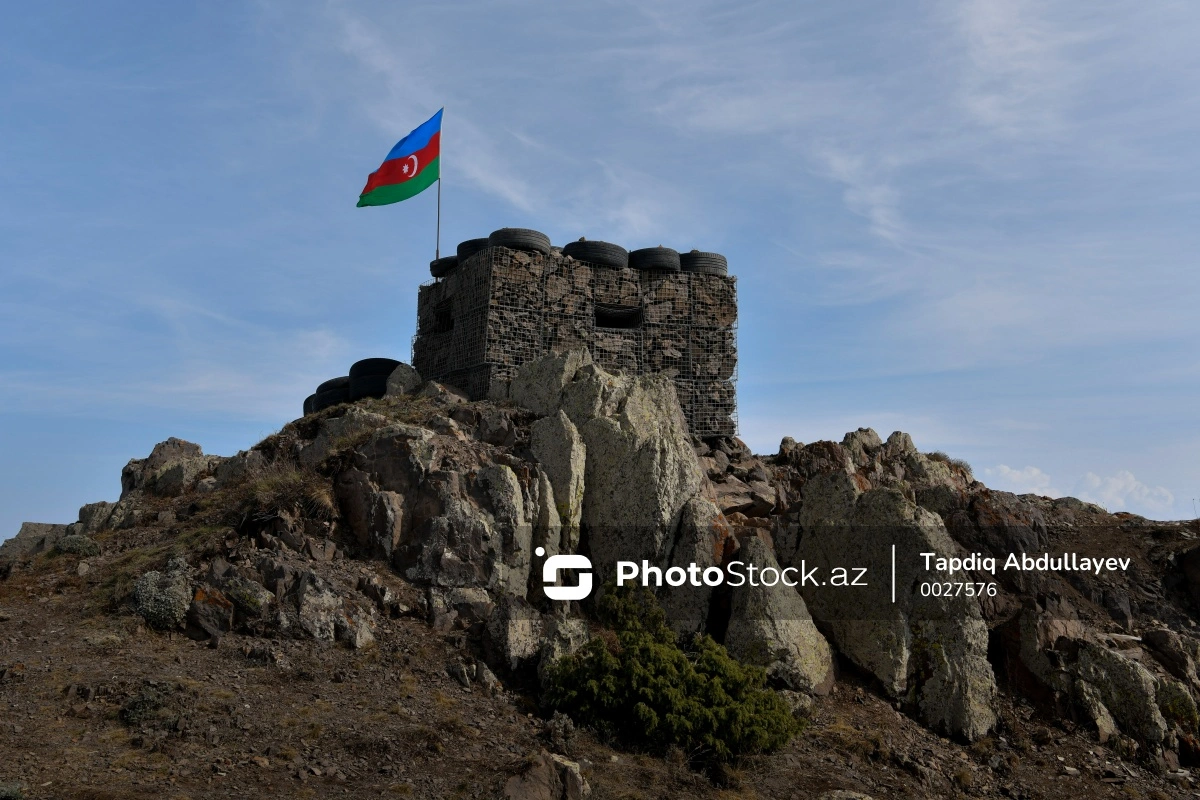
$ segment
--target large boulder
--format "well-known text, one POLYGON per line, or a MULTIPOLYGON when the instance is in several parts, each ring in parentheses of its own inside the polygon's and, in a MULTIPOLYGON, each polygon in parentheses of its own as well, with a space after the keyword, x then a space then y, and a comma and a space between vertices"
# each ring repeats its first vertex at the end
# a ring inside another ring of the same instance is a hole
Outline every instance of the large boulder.
POLYGON ((422 385, 423 380, 419 373, 411 366, 401 362, 390 374, 387 379, 385 396, 389 397, 410 394, 416 391, 422 385))
POLYGON ((583 513, 593 563, 602 576, 613 575, 616 560, 648 561, 661 565, 666 562, 685 504, 700 491, 702 474, 672 382, 662 374, 618 379, 593 366, 581 371, 566 393, 589 401, 564 409, 578 427, 586 448, 583 513))
POLYGON ((833 575, 836 568, 866 568, 867 586, 805 585, 801 590, 810 611, 841 653, 878 678, 887 693, 901 700, 928 725, 946 733, 972 741, 984 736, 995 725, 995 678, 987 657, 988 635, 977 600, 961 595, 950 597, 922 596, 918 586, 930 579, 918 554, 931 552, 947 557, 956 552, 940 518, 921 508, 893 489, 874 489, 862 493, 854 476, 839 472, 815 477, 805 484, 800 519, 802 534, 792 565, 810 570, 816 566, 823 580, 833 575), (895 567, 895 602, 890 595, 891 545, 899 555, 895 567))
POLYGON ((527 362, 520 367, 510 384, 508 395, 513 402, 541 416, 552 415, 559 406, 563 390, 574 378, 580 368, 593 363, 589 351, 585 349, 572 351, 527 362))
POLYGON ((815 626, 803 599, 795 588, 778 580, 780 568, 769 546, 759 537, 744 540, 735 558, 747 565, 753 564, 762 575, 764 570, 772 570, 774 585, 768 586, 762 583, 732 589, 731 610, 725 644, 731 655, 743 661, 765 667, 771 681, 791 689, 821 694, 827 693, 835 681, 833 656, 828 643, 815 626))

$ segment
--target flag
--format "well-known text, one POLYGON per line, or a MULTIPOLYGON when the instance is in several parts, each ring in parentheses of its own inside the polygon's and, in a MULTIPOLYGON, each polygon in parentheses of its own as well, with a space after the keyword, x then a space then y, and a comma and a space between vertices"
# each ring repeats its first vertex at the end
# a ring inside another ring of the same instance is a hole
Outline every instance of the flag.
POLYGON ((378 170, 371 173, 357 203, 357 207, 384 205, 398 202, 411 198, 433 184, 440 177, 440 129, 443 111, 439 110, 436 114, 402 139, 393 147, 378 170))

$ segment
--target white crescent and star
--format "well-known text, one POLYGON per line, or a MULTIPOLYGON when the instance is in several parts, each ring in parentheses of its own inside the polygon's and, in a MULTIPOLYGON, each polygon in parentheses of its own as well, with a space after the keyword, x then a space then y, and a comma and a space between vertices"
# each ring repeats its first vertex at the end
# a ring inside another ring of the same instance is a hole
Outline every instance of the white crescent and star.
POLYGON ((412 160, 411 170, 407 162, 402 168, 402 172, 406 175, 410 177, 416 174, 419 163, 417 156, 413 154, 407 157, 412 160))

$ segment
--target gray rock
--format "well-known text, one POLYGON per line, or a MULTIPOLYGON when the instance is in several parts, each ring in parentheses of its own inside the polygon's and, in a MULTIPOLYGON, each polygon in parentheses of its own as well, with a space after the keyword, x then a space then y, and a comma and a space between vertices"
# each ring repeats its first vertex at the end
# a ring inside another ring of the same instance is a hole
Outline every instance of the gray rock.
POLYGON ((503 797, 507 800, 580 800, 591 795, 590 787, 580 774, 578 763, 559 755, 553 755, 543 751, 529 760, 523 772, 510 778, 504 786, 503 797))
POLYGON ((151 571, 142 575, 135 584, 132 595, 134 610, 141 615, 151 627, 164 630, 178 628, 184 619, 192 600, 192 593, 187 562, 173 557, 163 572, 151 571))
POLYGON ((1168 726, 1159 709, 1157 701, 1157 683, 1154 677, 1145 667, 1121 654, 1093 642, 1081 642, 1077 661, 1074 668, 1077 678, 1090 684, 1099 700, 1124 732, 1147 744, 1156 745, 1162 742, 1167 734, 1168 726))
POLYGON ((1105 744, 1119 733, 1116 723, 1094 687, 1088 681, 1080 679, 1074 682, 1074 691, 1076 703, 1095 729, 1100 743, 1105 744))
MULTIPOLYGON (((601 575, 613 575, 616 560, 648 561, 658 564, 665 564, 685 503, 699 492, 702 475, 671 380, 663 375, 649 375, 627 380, 626 389, 610 415, 594 417, 583 422, 573 417, 586 446, 585 488, 583 520, 588 532, 592 561, 601 575)), ((593 366, 569 386, 572 391, 581 386, 581 396, 603 397, 614 377, 593 366)), ((604 399, 589 408, 606 409, 604 399)))
POLYGON ((541 614, 524 599, 510 596, 501 598, 488 620, 485 629, 484 646, 490 663, 501 666, 506 670, 515 673, 535 664, 540 652, 544 628, 541 614))
POLYGON ((887 694, 905 701, 925 723, 938 730, 973 741, 987 734, 995 723, 995 678, 987 658, 988 634, 976 599, 965 597, 922 597, 918 586, 927 575, 919 558, 900 558, 896 565, 896 603, 890 596, 890 546, 894 544, 898 553, 934 552, 945 557, 954 553, 954 545, 939 517, 919 507, 892 489, 878 489, 859 494, 857 478, 839 472, 815 477, 804 486, 800 522, 803 534, 792 565, 819 568, 823 576, 830 576, 836 567, 861 567, 874 578, 867 587, 807 586, 801 589, 809 610, 838 650, 879 679, 887 694))
POLYGON ((82 532, 86 535, 92 535, 106 528, 116 504, 102 501, 85 505, 80 508, 78 519, 84 528, 82 532))
POLYGON ((569 351, 561 355, 547 357, 527 362, 519 368, 509 387, 509 400, 542 416, 551 415, 558 409, 563 390, 575 377, 580 368, 592 363, 590 353, 585 349, 569 351))
POLYGON ((127 463, 122 472, 122 499, 126 499, 132 492, 143 491, 160 496, 173 497, 190 490, 198 480, 215 467, 223 459, 204 455, 199 445, 172 437, 156 445, 147 459, 134 459, 127 463))
POLYGON ((73 554, 88 557, 100 554, 100 546, 89 537, 78 534, 72 534, 64 537, 56 542, 55 549, 61 553, 73 554))
POLYGON ((373 621, 369 615, 357 612, 349 613, 344 612, 335 617, 334 623, 335 639, 347 647, 354 650, 363 650, 375 645, 376 641, 373 631, 373 621))
POLYGON ((249 451, 242 451, 231 457, 224 459, 215 467, 213 476, 218 489, 241 482, 249 477, 260 473, 266 466, 266 459, 260 451, 251 450, 249 451))
MULTIPOLYGON (((832 688, 835 675, 832 652, 826 640, 816 628, 801 596, 794 588, 779 582, 772 586, 745 586, 731 589, 732 599, 731 612, 725 644, 730 653, 740 660, 766 668, 768 676, 772 681, 794 690, 825 694, 832 688)), ((760 570, 771 569, 777 577, 780 568, 767 544, 759 538, 745 539, 735 558, 748 565, 753 564, 760 570)))
POLYGON ((302 466, 313 469, 336 451, 346 449, 355 444, 357 439, 366 437, 372 432, 387 426, 389 420, 385 416, 351 405, 342 416, 322 419, 319 424, 318 431, 312 442, 300 451, 299 460, 302 466))
MULTIPOLYGON (((672 550, 670 566, 686 569, 694 562, 701 570, 719 565, 718 556, 729 533, 728 524, 714 503, 703 497, 693 497, 684 506, 675 545, 672 550)), ((663 586, 658 595, 659 602, 673 631, 686 642, 705 630, 713 589, 705 585, 696 587, 687 583, 678 587, 663 586)))
POLYGON ((433 381, 426 381, 416 393, 418 397, 428 398, 443 406, 460 405, 468 402, 468 397, 460 389, 433 381))
POLYGON ((24 522, 16 536, 0 544, 0 560, 13 560, 48 551, 60 540, 68 535, 68 525, 59 524, 24 522))
POLYGON ((401 362, 388 377, 385 396, 396 396, 410 394, 419 388, 423 380, 417 371, 410 365, 401 362))
POLYGON ((288 594, 296 610, 299 627, 307 635, 318 640, 333 641, 337 633, 337 626, 344 618, 341 598, 331 590, 325 582, 311 570, 305 570, 299 574, 294 587, 288 594))
POLYGON ((848 790, 833 790, 821 794, 817 796, 817 800, 875 800, 870 796, 860 792, 848 790))
POLYGON ((556 510, 562 527, 561 552, 575 552, 579 542, 580 527, 583 511, 585 488, 586 447, 576 427, 562 410, 558 411, 534 422, 531 428, 531 451, 546 471, 552 487, 556 510))
POLYGON ((882 449, 884 444, 876 432, 870 428, 860 428, 855 431, 846 433, 841 445, 846 449, 855 465, 861 467, 868 465, 876 458, 882 449))

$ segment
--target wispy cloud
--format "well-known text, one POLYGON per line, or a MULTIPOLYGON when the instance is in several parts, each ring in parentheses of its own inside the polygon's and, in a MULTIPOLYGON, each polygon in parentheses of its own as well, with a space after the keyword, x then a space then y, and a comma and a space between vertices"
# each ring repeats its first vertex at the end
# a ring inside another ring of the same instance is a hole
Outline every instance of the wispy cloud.
POLYGON ((1053 487, 1053 479, 1039 468, 1032 466, 1015 469, 1003 464, 993 467, 985 468, 983 472, 990 485, 995 488, 1020 494, 1036 494, 1053 498, 1061 497, 1064 493, 1053 487))
POLYGON ((1080 499, 1098 504, 1112 511, 1131 510, 1148 515, 1163 514, 1171 511, 1175 504, 1174 494, 1164 486, 1150 486, 1137 479, 1130 471, 1122 470, 1113 475, 1104 477, 1088 471, 1078 486, 1080 499))

